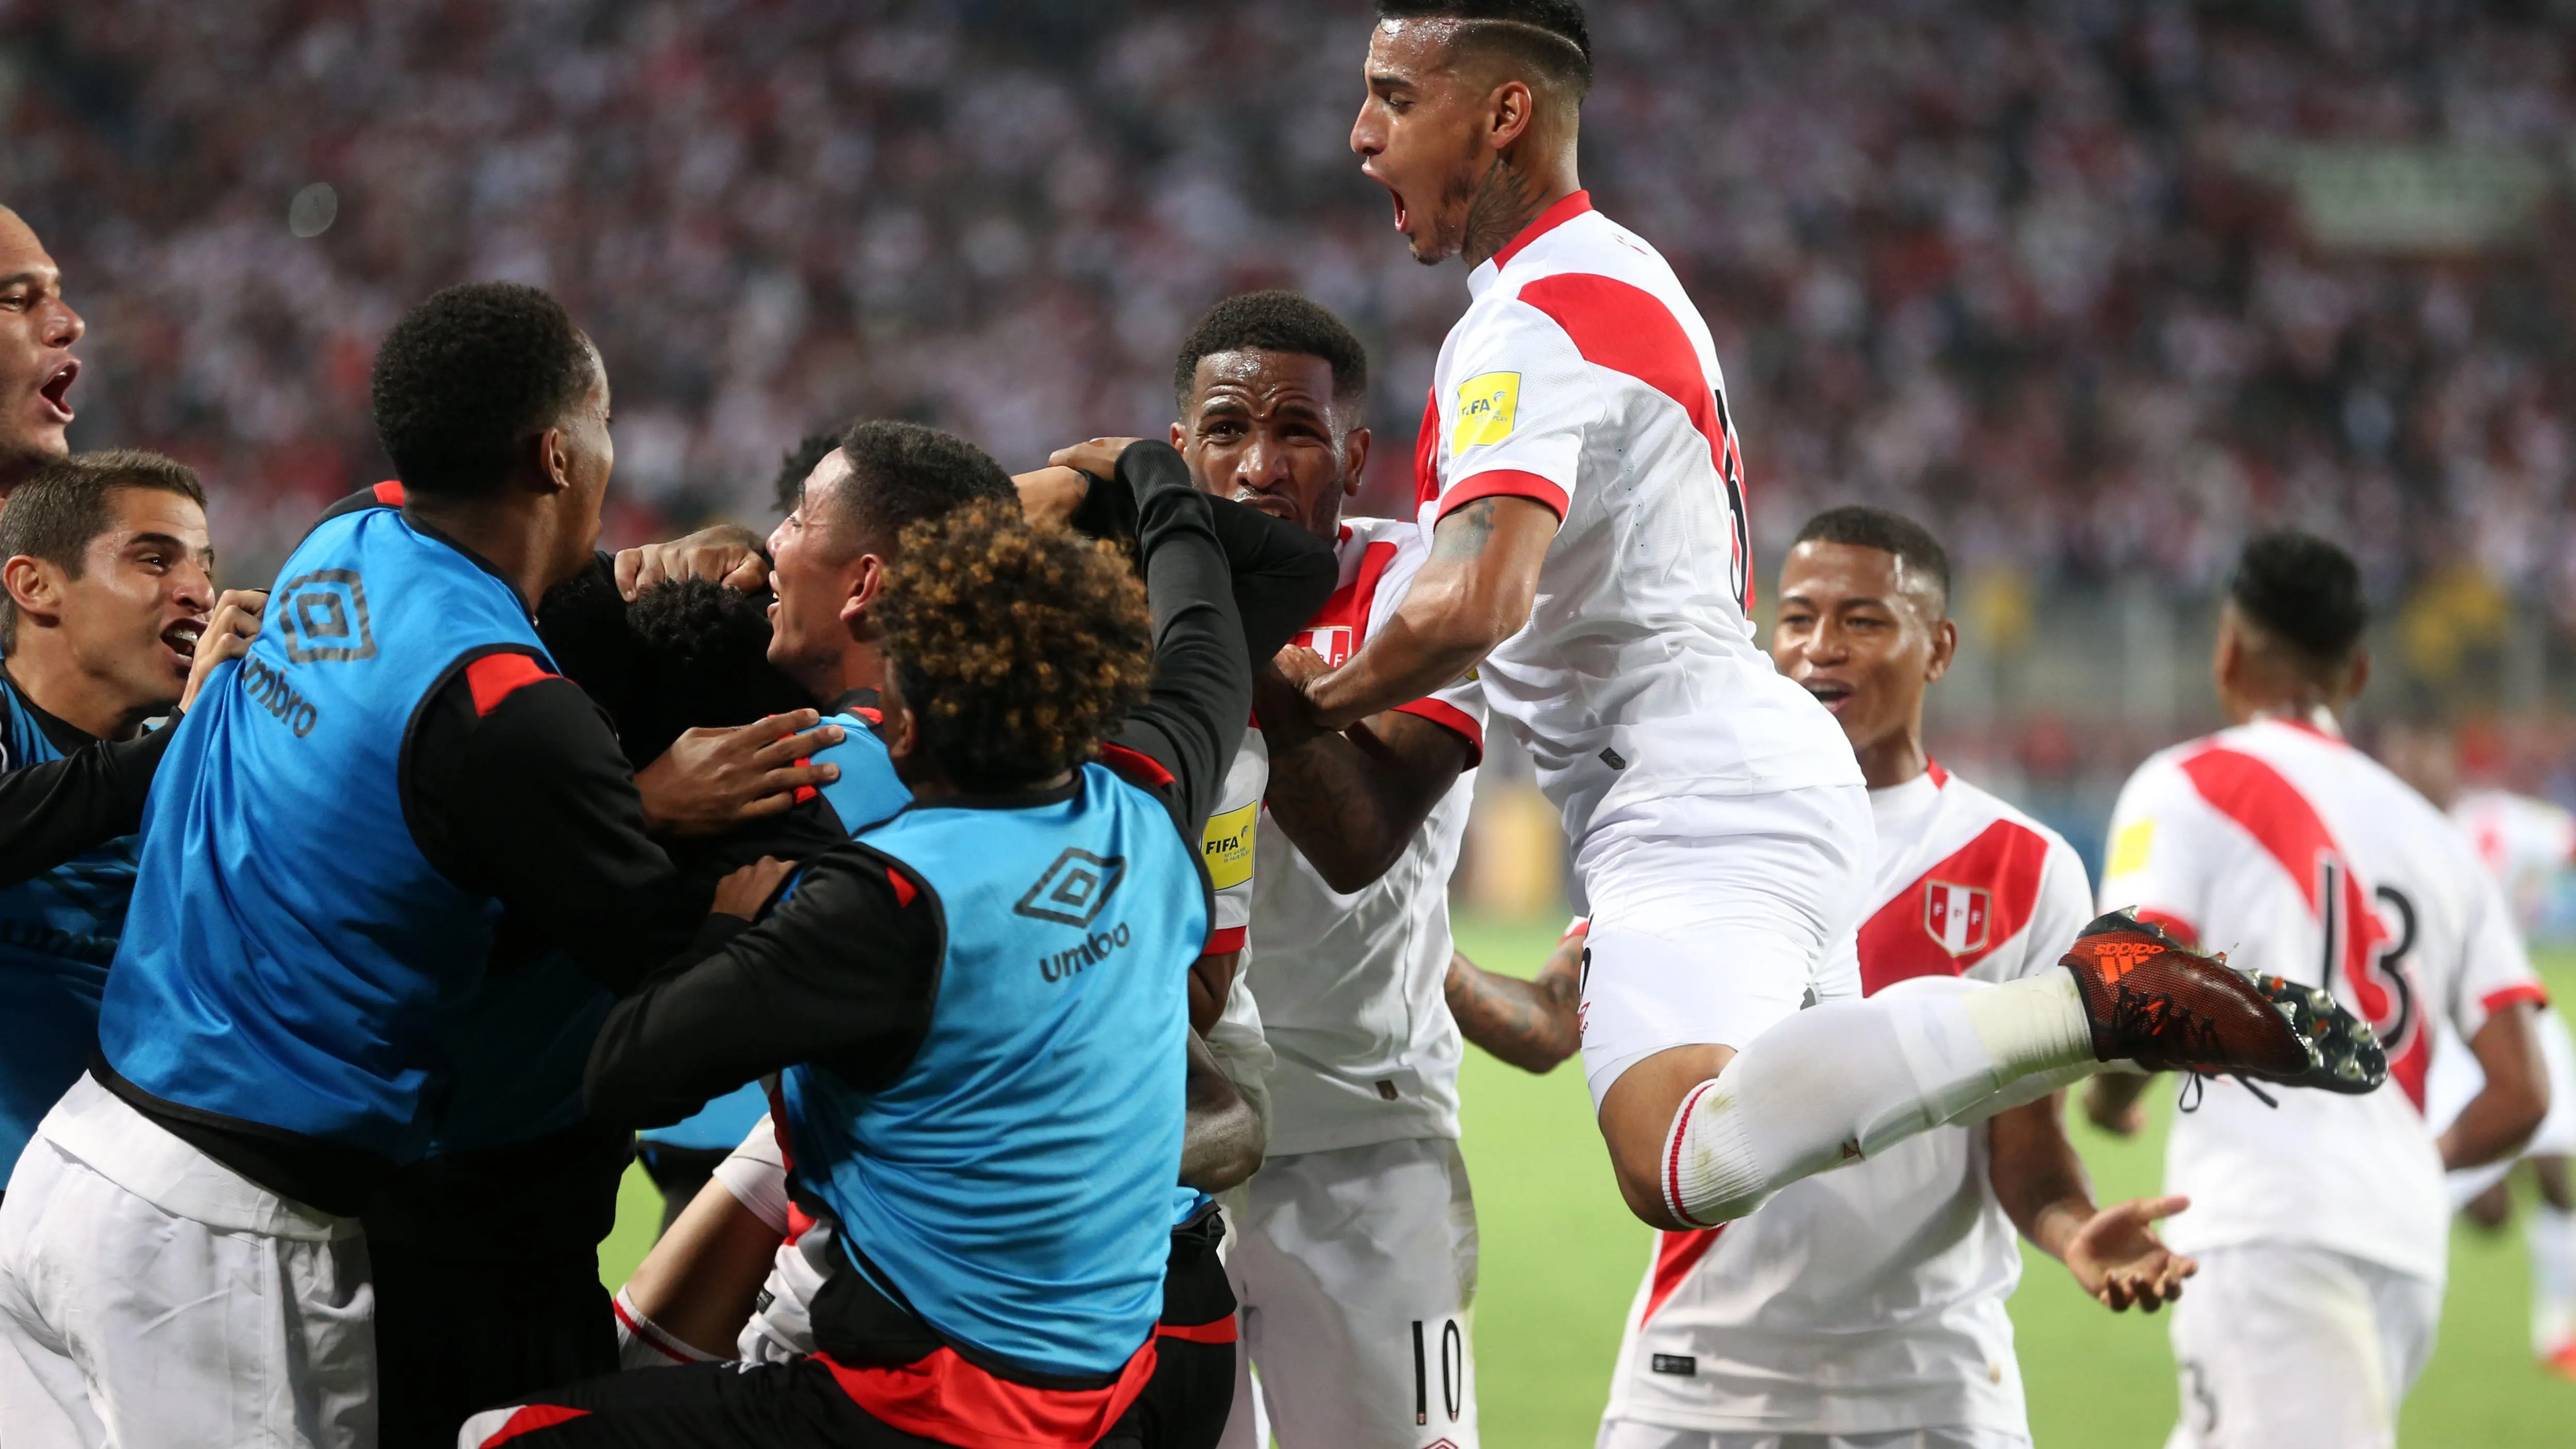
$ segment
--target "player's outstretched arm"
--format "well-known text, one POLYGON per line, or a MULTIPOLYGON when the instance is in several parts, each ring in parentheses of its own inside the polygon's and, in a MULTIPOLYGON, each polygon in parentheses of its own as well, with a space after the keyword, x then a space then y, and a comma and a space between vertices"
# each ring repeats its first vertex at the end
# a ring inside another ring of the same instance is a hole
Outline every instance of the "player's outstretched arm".
POLYGON ((1265 798, 1272 817, 1336 892, 1351 894, 1378 880, 1401 856, 1429 813, 1474 760, 1474 745, 1453 729, 1417 715, 1389 710, 1342 731, 1321 730, 1306 724, 1285 676, 1274 667, 1255 671, 1255 710, 1270 751, 1270 787, 1265 798))
POLYGON ((1582 957, 1587 930, 1580 922, 1560 943, 1534 978, 1522 979, 1485 970, 1454 949, 1446 981, 1446 1000, 1464 1038, 1496 1057, 1529 1072, 1544 1074, 1580 1050, 1578 1014, 1582 957))
POLYGON ((1431 554, 1388 623, 1341 669, 1292 679, 1306 699, 1309 718, 1319 727, 1337 730, 1423 697, 1460 679, 1531 618, 1542 561, 1561 521, 1554 510, 1530 498, 1496 495, 1477 499, 1441 518, 1434 532, 1431 554))
POLYGON ((1266 1135, 1258 1115, 1226 1075, 1196 1029, 1188 1033, 1187 1120, 1179 1180, 1181 1186, 1212 1194, 1223 1192, 1245 1181, 1260 1168, 1266 1151, 1266 1135))
POLYGON ((2455 1171, 2487 1165, 2518 1153, 2538 1128, 2549 1107, 2549 1085, 2536 1038, 2534 1005, 2523 1000, 2499 1006, 2471 1039, 2470 1048, 2484 1074, 2485 1083, 2438 1139, 2445 1171, 2455 1171))
POLYGON ((2094 1202, 2087 1173, 2064 1129, 2062 1093, 1997 1113, 1990 1123, 1990 1178, 2002 1207, 2025 1238, 2060 1261, 2089 1295, 2116 1313, 2134 1306, 2151 1313, 2181 1295, 2183 1280, 2197 1272, 2196 1262, 2167 1248, 2151 1224, 2189 1206, 2188 1198, 2138 1199, 2101 1209, 2094 1202))

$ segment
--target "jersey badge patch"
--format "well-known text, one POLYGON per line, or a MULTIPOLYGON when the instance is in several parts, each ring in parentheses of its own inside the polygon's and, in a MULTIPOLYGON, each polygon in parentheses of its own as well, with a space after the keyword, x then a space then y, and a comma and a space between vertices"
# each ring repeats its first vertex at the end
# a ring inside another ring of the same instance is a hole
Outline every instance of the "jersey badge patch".
POLYGON ((2155 821, 2151 818, 2137 820, 2122 828, 2114 842, 2105 872, 2106 878, 2122 876, 2144 869, 2149 861, 2155 830, 2155 821))
POLYGON ((1989 894, 1987 890, 1934 880, 1925 882, 1925 926, 1930 935, 1954 957, 1982 949, 1986 945, 1989 927, 1989 894))
POLYGON ((1219 892, 1251 880, 1255 861, 1255 833, 1260 805, 1257 800, 1232 811, 1210 817, 1204 831, 1201 848, 1211 887, 1219 892))
POLYGON ((1471 378, 1460 387, 1452 443, 1453 457, 1474 446, 1501 442, 1511 434, 1515 425, 1521 374, 1514 372, 1494 372, 1471 378))

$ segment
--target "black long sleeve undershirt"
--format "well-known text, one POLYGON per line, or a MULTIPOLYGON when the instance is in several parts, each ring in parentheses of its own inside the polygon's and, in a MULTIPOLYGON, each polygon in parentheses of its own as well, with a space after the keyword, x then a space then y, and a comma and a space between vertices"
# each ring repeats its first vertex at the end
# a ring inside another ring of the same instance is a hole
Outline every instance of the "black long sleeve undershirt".
POLYGON ((124 741, 94 741, 77 745, 60 759, 0 772, 0 886, 30 879, 139 829, 152 779, 179 721, 124 741))
MULTIPOLYGON (((929 883, 857 840, 837 846, 808 863, 791 898, 704 959, 666 972, 614 1008, 592 1051, 584 1091, 595 1118, 646 1127, 681 1120, 715 1096, 757 1076, 811 1060, 859 1083, 889 1080, 910 1063, 931 1020, 948 927, 929 883)), ((1147 583, 1156 643, 1155 680, 1148 699, 1112 736, 1113 742, 1151 758, 1174 782, 1155 789, 1193 850, 1230 764, 1251 706, 1245 617, 1308 619, 1329 594, 1335 570, 1330 549, 1301 533, 1285 538, 1269 530, 1219 530, 1212 500, 1190 487, 1186 466, 1168 445, 1141 442, 1126 451, 1112 485, 1123 491, 1147 583), (1244 552, 1252 572, 1235 575, 1223 532, 1244 552)), ((1064 792, 1029 793, 1030 804, 1064 792)))

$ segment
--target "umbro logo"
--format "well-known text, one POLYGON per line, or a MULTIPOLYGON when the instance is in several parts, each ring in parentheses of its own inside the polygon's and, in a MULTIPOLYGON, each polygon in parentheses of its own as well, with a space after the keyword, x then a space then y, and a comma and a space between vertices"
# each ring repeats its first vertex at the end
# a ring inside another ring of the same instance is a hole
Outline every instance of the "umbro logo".
POLYGON ((366 660, 377 654, 367 602, 360 575, 350 570, 328 569, 308 573, 289 582, 279 590, 268 613, 281 635, 288 658, 297 663, 366 660))
POLYGON ((1087 927, 1096 919, 1124 877, 1124 857, 1101 857, 1079 848, 1066 848, 1021 897, 1013 910, 1022 916, 1079 928, 1087 927))

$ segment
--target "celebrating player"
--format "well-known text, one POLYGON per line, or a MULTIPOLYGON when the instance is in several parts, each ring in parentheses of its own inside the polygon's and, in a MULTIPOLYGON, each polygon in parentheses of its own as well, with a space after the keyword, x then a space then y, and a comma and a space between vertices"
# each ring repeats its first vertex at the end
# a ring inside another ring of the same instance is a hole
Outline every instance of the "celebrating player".
POLYGON ((1149 1380, 1182 1140, 1187 967, 1204 943, 1207 915, 1195 844, 1250 705, 1249 665, 1209 512, 1170 449, 1143 443, 1113 451, 1149 582, 1142 599, 1115 554, 1021 522, 1010 508, 980 503, 911 529, 877 607, 890 669, 886 737, 917 805, 809 864, 776 910, 709 959, 656 982, 613 1015, 592 1060, 594 1110, 653 1121, 748 1076, 783 1068, 788 1143, 808 1208, 832 1223, 843 1256, 811 1306, 818 1356, 742 1370, 710 1364, 610 1379, 476 1417, 460 1442, 768 1444, 791 1442, 1093 1444, 1115 1425, 1149 1380))
POLYGON ((68 454, 67 428, 75 416, 68 397, 82 366, 71 350, 87 330, 85 322, 63 297, 60 270, 30 227, 13 211, 0 205, 0 503, 41 465, 68 454))
MULTIPOLYGON (((649 814, 603 717, 546 662, 529 604, 589 562, 610 465, 607 381, 595 350, 549 297, 525 286, 452 287, 406 315, 382 344, 374 377, 377 424, 408 494, 403 510, 365 509, 321 525, 289 559, 271 627, 180 727, 153 790, 131 914, 101 1008, 99 1060, 40 1125, 0 1219, 0 1356, 25 1383, 0 1400, 11 1444, 361 1444, 375 1439, 370 1293, 356 1213, 386 1172, 423 1152, 445 1072, 435 1029, 487 966, 498 915, 567 951, 614 985, 687 939, 703 910, 644 831, 649 814), (132 1243, 179 1243, 136 1273, 132 1243)), ((694 779, 649 815, 670 820, 708 805, 694 779)))
POLYGON ((13 1167, 44 1113, 79 1079, 95 1047, 98 1004, 126 913, 145 789, 160 750, 101 742, 140 742, 145 721, 188 693, 203 634, 207 657, 256 607, 256 595, 226 596, 227 624, 210 629, 211 561, 202 488, 191 470, 157 455, 118 452, 80 456, 39 465, 11 496, 20 504, 0 515, 0 646, 5 717, 0 726, 0 823, 13 863, 0 890, 0 1018, 8 1033, 0 1054, 0 1171, 13 1167))
MULTIPOLYGON (((2176 1198, 2097 1209, 2062 1124, 2063 1100, 2053 1093, 1976 1125, 1930 1131, 1860 1165, 1789 1186, 1754 1215, 1717 1230, 1663 1234, 1629 1319, 1600 1438, 1602 1449, 1719 1449, 1743 1436, 1794 1435, 1823 1446, 1884 1442, 1884 1435, 1923 1449, 1979 1449, 2030 1442, 2007 1302, 2021 1275, 2014 1228, 2064 1262, 2087 1292, 2114 1309, 2159 1307, 2194 1269, 2162 1246, 2148 1223, 2188 1204, 2176 1198)), ((1952 991, 2049 972, 2092 915, 2086 871, 2057 834, 1932 761, 1923 748, 1924 693, 1949 667, 1955 648, 1946 553, 1920 525, 1883 510, 1847 506, 1816 516, 1801 531, 1781 571, 1773 652, 1779 669, 1833 711, 1863 766, 1880 847, 1872 911, 1858 935, 1864 991, 1952 991)))
MULTIPOLYGON (((1245 810, 1240 828, 1259 818, 1251 908, 1250 985, 1276 1061, 1267 1081, 1271 1112, 1267 1161, 1243 1191, 1229 1267, 1247 1336, 1226 1443, 1252 1445, 1256 1419, 1249 1372, 1257 1365, 1270 1426, 1287 1446, 1473 1445, 1476 1430, 1466 1308, 1472 1296, 1476 1236, 1464 1167, 1456 1146, 1458 1034, 1438 1001, 1450 949, 1445 885, 1457 858, 1481 736, 1481 704, 1470 684, 1438 692, 1341 732, 1317 730, 1287 712, 1263 711, 1269 808, 1245 810)), ((1291 293, 1263 292, 1225 299, 1197 321, 1178 355, 1174 381, 1182 416, 1172 430, 1200 488, 1287 520, 1337 549, 1337 590, 1296 638, 1336 662, 1360 646, 1401 597, 1424 554, 1417 526, 1341 515, 1363 476, 1371 439, 1362 421, 1368 370, 1361 343, 1324 308, 1291 293)))
MULTIPOLYGON (((2338 547, 2306 535, 2272 532, 2245 544, 2221 617, 2213 660, 2219 703, 2234 727, 2153 755, 2127 782, 2115 810, 2101 901, 2135 908, 2182 939, 2228 944, 2237 961, 2347 1003, 2377 1031, 2398 1089, 2348 1100, 2314 1092, 2273 1099, 2252 1083, 2215 1082, 2171 1131, 2166 1186, 2194 1203, 2171 1236, 2203 1269, 2171 1324, 2183 1409, 2175 1445, 2256 1444, 2288 1448, 2393 1444, 2399 1404, 2431 1352, 2442 1299, 2450 1213, 2442 1173, 2509 1157, 2541 1121, 2548 1097, 2530 1021, 2541 996, 2501 895, 2459 833, 2418 793, 2342 740, 2337 719, 2369 678, 2360 570, 2338 547), (2446 1021, 2476 1056, 2487 1085, 2437 1137, 2422 1115, 2437 1024, 2446 1021)), ((2141 1077, 2101 1077, 2087 1094, 2087 1108, 2105 1127, 2134 1131, 2141 1077)))
POLYGON ((1706 1227, 1748 1213, 1773 1191, 1948 1121, 2026 1076, 2136 1055, 2312 1083, 2361 1072, 2340 1032, 2315 1041, 2242 974, 2160 946, 2139 970, 2105 969, 2108 934, 2055 971, 1974 993, 1854 1000, 1853 941, 1869 892, 1873 853, 1869 801, 1849 748, 1815 700, 1769 668, 1750 632, 1750 540, 1739 460, 1709 333, 1670 269, 1645 242, 1594 211, 1575 174, 1578 113, 1592 67, 1583 16, 1572 0, 1381 0, 1352 147, 1394 198, 1396 224, 1420 261, 1465 257, 1473 302, 1443 344, 1417 453, 1418 493, 1433 553, 1378 636, 1338 670, 1307 659, 1296 671, 1312 721, 1339 729, 1478 672, 1488 701, 1524 741, 1576 847, 1575 878, 1594 920, 1583 1006, 1586 1074, 1622 1194, 1639 1217, 1660 1228, 1706 1227))

